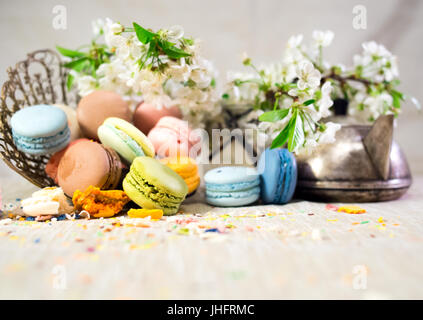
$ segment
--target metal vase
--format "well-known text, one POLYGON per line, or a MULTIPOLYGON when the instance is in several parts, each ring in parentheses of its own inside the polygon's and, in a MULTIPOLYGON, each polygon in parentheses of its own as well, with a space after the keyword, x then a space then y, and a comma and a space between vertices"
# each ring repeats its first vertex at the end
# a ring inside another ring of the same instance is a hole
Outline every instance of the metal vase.
POLYGON ((394 119, 392 115, 386 115, 378 118, 373 126, 349 124, 344 124, 336 135, 336 142, 332 144, 320 145, 310 156, 297 156, 298 168, 298 181, 296 195, 301 198, 320 201, 349 202, 372 202, 398 199, 407 191, 412 182, 411 173, 405 156, 398 145, 393 140, 393 123, 394 119))

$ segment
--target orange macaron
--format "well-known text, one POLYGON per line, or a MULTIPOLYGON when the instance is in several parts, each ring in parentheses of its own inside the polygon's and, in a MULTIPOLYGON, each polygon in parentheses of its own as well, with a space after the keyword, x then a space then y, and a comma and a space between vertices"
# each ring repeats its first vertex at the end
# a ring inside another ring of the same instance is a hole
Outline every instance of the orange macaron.
POLYGON ((168 157, 166 158, 160 159, 161 162, 169 167, 181 176, 184 180, 188 187, 188 196, 194 193, 198 187, 200 183, 200 178, 198 174, 198 167, 196 163, 192 158, 186 157, 168 157))

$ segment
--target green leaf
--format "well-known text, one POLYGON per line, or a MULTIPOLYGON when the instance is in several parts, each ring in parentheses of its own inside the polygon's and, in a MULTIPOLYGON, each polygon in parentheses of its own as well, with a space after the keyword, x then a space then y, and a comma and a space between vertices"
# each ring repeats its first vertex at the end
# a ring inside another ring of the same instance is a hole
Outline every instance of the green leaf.
POLYGON ((259 108, 262 110, 267 110, 272 109, 272 106, 269 100, 265 100, 263 101, 259 104, 259 108))
POLYGON ((391 90, 391 92, 398 96, 403 102, 405 99, 404 94, 400 92, 395 90, 391 90))
POLYGON ((288 149, 291 153, 298 145, 301 145, 304 141, 304 134, 302 120, 300 115, 298 111, 298 109, 296 109, 291 120, 292 122, 290 125, 289 135, 288 142, 288 149))
POLYGON ((60 47, 61 46, 56 46, 56 48, 61 55, 72 58, 82 57, 86 56, 86 54, 82 52, 77 51, 64 48, 60 47))
POLYGON ((89 65, 89 60, 91 60, 87 57, 85 57, 75 60, 72 61, 65 64, 64 63, 64 67, 75 70, 75 71, 79 72, 89 65))
POLYGON ((183 38, 183 39, 187 45, 193 45, 194 44, 194 40, 190 38, 183 38))
POLYGON ((89 62, 91 66, 91 73, 92 77, 95 77, 96 75, 97 66, 96 65, 96 61, 92 59, 91 58, 89 62))
POLYGON ((396 95, 392 94, 393 102, 393 104, 394 108, 399 109, 401 108, 401 105, 399 97, 396 95))
POLYGON ((70 90, 73 84, 74 80, 75 79, 73 75, 69 74, 68 74, 66 86, 67 86, 67 90, 70 90))
POLYGON ((311 99, 306 101, 303 103, 305 106, 307 106, 314 103, 316 100, 315 99, 311 99))
POLYGON ((402 93, 395 90, 391 90, 391 92, 390 92, 393 99, 393 104, 394 108, 399 109, 401 108, 401 102, 399 101, 403 100, 404 102, 404 95, 402 93))
POLYGON ((263 113, 259 118, 260 121, 267 122, 275 122, 284 119, 288 114, 290 109, 277 109, 279 110, 275 110, 263 113))
POLYGON ((141 43, 145 44, 149 43, 152 39, 154 37, 158 35, 145 29, 136 23, 134 21, 133 26, 138 39, 141 43))
POLYGON ((190 54, 181 49, 180 49, 176 47, 172 44, 171 43, 166 41, 167 42, 159 42, 160 47, 163 49, 164 53, 166 53, 169 57, 173 59, 177 59, 190 56, 190 54))
POLYGON ((289 133, 291 124, 291 120, 285 127, 274 140, 273 140, 271 145, 271 149, 282 147, 284 146, 287 141, 289 137, 289 133))
POLYGON ((394 86, 398 86, 400 84, 400 80, 399 79, 395 79, 391 81, 391 84, 394 86))
POLYGON ((222 95, 222 98, 226 100, 229 99, 230 95, 229 97, 229 94, 225 93, 222 95))

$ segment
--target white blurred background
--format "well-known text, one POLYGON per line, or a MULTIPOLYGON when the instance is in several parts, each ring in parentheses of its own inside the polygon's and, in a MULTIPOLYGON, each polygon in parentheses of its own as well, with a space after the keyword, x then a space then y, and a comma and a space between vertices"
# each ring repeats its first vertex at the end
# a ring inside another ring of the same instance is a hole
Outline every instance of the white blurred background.
MULTIPOLYGON (((294 1, 276 0, 122 0, 118 1, 92 0, 41 0, 33 1, 15 0, 11 1, 0 0, 0 83, 7 79, 6 68, 25 58, 26 53, 37 49, 52 48, 56 45, 73 48, 89 41, 91 37, 91 20, 109 17, 128 26, 134 21, 154 29, 178 24, 183 26, 186 34, 203 39, 203 55, 212 60, 220 73, 219 81, 224 81, 227 70, 242 70, 240 55, 244 51, 248 52, 256 63, 273 61, 280 58, 286 42, 290 35, 303 33, 307 39, 314 29, 325 30, 329 29, 335 32, 334 42, 325 52, 326 59, 334 63, 351 64, 353 54, 360 52, 362 42, 372 40, 382 43, 399 58, 399 65, 402 91, 413 95, 423 102, 422 77, 423 39, 423 1, 417 0, 400 1, 396 0, 372 1, 354 0, 343 1, 327 0, 298 0, 294 1), (53 8, 58 5, 64 5, 67 10, 67 30, 56 30, 51 26, 54 17, 53 8), (352 22, 354 17, 353 8, 357 5, 364 5, 367 10, 367 30, 354 30, 352 22)), ((403 114, 399 119, 395 134, 396 139, 405 151, 414 174, 423 173, 423 114, 418 112, 410 102, 403 106, 403 114)), ((0 180, 16 176, 17 181, 22 179, 0 161, 0 180)))

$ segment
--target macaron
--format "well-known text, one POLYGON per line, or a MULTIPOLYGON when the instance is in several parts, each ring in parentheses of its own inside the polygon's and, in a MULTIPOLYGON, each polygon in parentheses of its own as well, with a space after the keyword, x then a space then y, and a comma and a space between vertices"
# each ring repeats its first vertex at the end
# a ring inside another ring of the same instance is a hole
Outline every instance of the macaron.
POLYGON ((165 215, 171 215, 177 213, 181 203, 185 198, 188 192, 188 187, 184 180, 174 171, 159 161, 149 157, 137 157, 133 162, 128 173, 123 181, 123 189, 130 199, 143 208, 148 209, 162 209, 165 215))
POLYGON ((155 153, 154 146, 144 134, 134 126, 127 121, 117 118, 112 117, 106 119, 102 125, 98 129, 98 136, 102 144, 115 150, 127 163, 131 163, 137 156, 145 156, 154 157, 155 153))
POLYGON ((200 183, 200 178, 198 174, 198 167, 196 163, 192 158, 186 157, 168 157, 159 160, 166 165, 178 174, 183 178, 188 187, 188 196, 194 194, 200 183))
POLYGON ((21 204, 23 215, 36 217, 37 216, 55 215, 71 213, 73 210, 73 206, 69 204, 69 203, 62 189, 57 187, 48 187, 35 192, 34 192, 30 198, 25 199, 21 201, 21 204))
POLYGON ((294 155, 286 149, 279 149, 266 149, 260 156, 257 167, 261 180, 261 198, 263 202, 267 204, 271 203, 278 204, 283 204, 289 202, 292 198, 295 191, 297 180, 297 164, 294 155))
POLYGON ((189 128, 188 122, 171 116, 166 116, 161 118, 153 129, 149 132, 148 137, 154 146, 157 154, 162 157, 188 156, 195 159, 201 151, 201 137, 189 128))
POLYGON ((227 207, 242 206, 250 204, 258 200, 260 196, 260 180, 258 172, 255 168, 240 166, 232 166, 230 167, 219 167, 208 171, 204 177, 206 188, 206 201, 210 204, 216 206, 227 207))
POLYGON ((68 196, 72 197, 75 190, 86 190, 90 185, 104 190, 115 189, 120 181, 123 166, 117 153, 113 150, 93 141, 82 141, 73 145, 66 151, 59 164, 57 174, 58 184, 68 196))
POLYGON ((81 129, 85 136, 92 139, 98 140, 97 132, 98 128, 107 118, 112 117, 120 118, 129 122, 132 122, 132 115, 127 102, 122 99, 121 96, 114 92, 110 91, 99 90, 91 93, 81 99, 78 105, 77 112, 77 118, 81 129))
POLYGON ((58 108, 65 112, 68 122, 68 126, 70 130, 71 134, 70 140, 71 142, 83 137, 83 135, 78 123, 76 109, 66 105, 62 104, 54 104, 53 106, 58 108))
POLYGON ((61 160, 68 148, 77 143, 83 141, 88 141, 90 140, 84 138, 82 139, 78 139, 74 141, 71 141, 67 147, 53 154, 46 165, 45 170, 46 174, 55 181, 56 184, 58 184, 57 173, 59 164, 61 160))
POLYGON ((51 154, 65 148, 70 143, 70 130, 67 123, 67 118, 65 112, 53 106, 44 104, 24 108, 16 112, 11 119, 12 134, 14 142, 18 150, 34 155, 42 155, 51 154))
POLYGON ((179 108, 175 106, 171 107, 166 107, 164 106, 160 109, 148 103, 142 102, 137 107, 133 115, 133 121, 135 126, 145 134, 147 135, 150 131, 162 117, 167 116, 172 116, 177 118, 181 118, 182 116, 181 112, 179 108))

